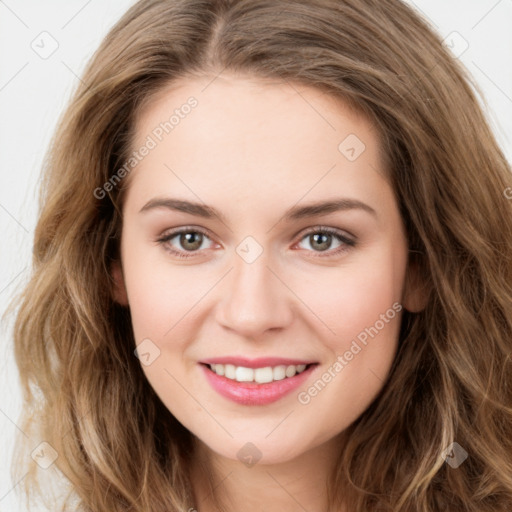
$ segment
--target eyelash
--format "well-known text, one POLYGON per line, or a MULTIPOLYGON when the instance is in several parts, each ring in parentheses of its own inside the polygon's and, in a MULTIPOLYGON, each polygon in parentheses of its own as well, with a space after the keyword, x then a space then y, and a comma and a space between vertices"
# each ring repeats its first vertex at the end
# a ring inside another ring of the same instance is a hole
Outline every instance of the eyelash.
MULTIPOLYGON (((336 256, 356 246, 356 241, 345 236, 340 230, 324 226, 318 226, 308 230, 302 234, 299 243, 309 235, 318 233, 331 235, 338 239, 343 245, 334 250, 320 251, 307 251, 317 253, 314 257, 326 258, 336 256), (329 254, 325 255, 324 256, 324 252, 329 254)), ((201 228, 189 227, 184 227, 166 234, 157 239, 157 243, 164 245, 177 236, 184 233, 200 233, 210 239, 207 232, 201 228)), ((174 249, 166 245, 164 250, 181 259, 187 259, 195 256, 200 251, 189 251, 189 254, 174 249)))

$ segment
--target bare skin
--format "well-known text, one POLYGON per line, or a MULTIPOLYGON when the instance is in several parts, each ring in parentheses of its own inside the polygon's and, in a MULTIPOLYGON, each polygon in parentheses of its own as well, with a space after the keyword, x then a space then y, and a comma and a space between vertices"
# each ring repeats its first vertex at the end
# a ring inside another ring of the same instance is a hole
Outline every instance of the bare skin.
MULTIPOLYGON (((164 92, 144 109, 136 127, 135 148, 140 147, 154 128, 193 95, 199 104, 136 165, 123 209, 121 264, 114 267, 118 301, 130 307, 136 343, 149 339, 160 355, 143 369, 150 383, 170 411, 197 438, 197 460, 207 458, 215 469, 217 490, 231 510, 326 512, 327 506, 325 489, 328 473, 337 464, 341 433, 367 409, 383 386, 396 353, 402 310, 419 311, 422 299, 409 266, 406 236, 394 194, 383 168, 378 135, 370 123, 341 102, 313 88, 223 74, 216 79, 190 79, 164 92), (232 355, 253 358, 269 356, 295 358, 318 362, 312 374, 301 388, 267 405, 242 405, 225 398, 210 386, 199 363, 202 359, 232 355), (210 205, 223 215, 224 219, 208 218, 164 207, 141 209, 157 196, 210 205), (347 198, 342 209, 293 219, 283 218, 289 208, 347 198), (262 459, 248 468, 238 452, 249 443, 257 447, 262 459), (179 234, 164 242, 157 240, 183 226, 196 235, 196 247, 179 234), (236 249, 251 236, 249 251, 263 251, 249 264, 236 249), (352 341, 372 326, 378 331, 356 352, 352 341), (307 391, 328 372, 332 378, 317 394, 307 391), (334 229, 337 234, 318 239, 322 226, 334 229), (332 366, 344 356, 342 369, 332 366), (189 256, 181 259, 170 249, 189 256)), ((214 512, 197 462, 193 469, 196 502, 190 505, 200 512, 214 512)))

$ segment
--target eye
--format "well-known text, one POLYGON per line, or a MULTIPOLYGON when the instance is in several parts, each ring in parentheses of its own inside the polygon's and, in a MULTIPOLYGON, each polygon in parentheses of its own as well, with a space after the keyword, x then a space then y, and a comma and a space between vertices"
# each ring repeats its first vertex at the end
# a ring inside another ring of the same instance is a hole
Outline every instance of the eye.
POLYGON ((211 241, 205 231, 197 228, 192 228, 184 227, 165 234, 156 241, 163 245, 167 251, 180 258, 187 258, 192 257, 201 249, 206 249, 202 247, 205 240, 209 240, 211 241), (176 239, 176 243, 180 246, 176 249, 171 242, 174 239, 176 239))
MULTIPOLYGON (((356 245, 356 241, 348 236, 342 231, 334 228, 319 226, 308 230, 301 238, 299 243, 306 240, 312 250, 308 252, 321 253, 314 256, 316 257, 329 257, 337 255, 348 250, 356 245), (338 245, 332 250, 333 241, 337 241, 338 245)), ((213 243, 207 233, 200 228, 184 227, 165 234, 156 241, 163 245, 165 249, 173 255, 179 258, 188 258, 193 257, 201 250, 212 248, 203 246, 204 242, 208 240, 213 243)))
POLYGON ((325 255, 321 254, 318 254, 319 257, 328 257, 337 255, 348 250, 356 245, 356 241, 348 236, 343 232, 337 229, 333 228, 319 226, 312 229, 305 233, 301 239, 301 241, 306 240, 313 252, 318 253, 326 253, 325 255), (334 240, 338 240, 338 245, 332 250, 332 245, 334 240))

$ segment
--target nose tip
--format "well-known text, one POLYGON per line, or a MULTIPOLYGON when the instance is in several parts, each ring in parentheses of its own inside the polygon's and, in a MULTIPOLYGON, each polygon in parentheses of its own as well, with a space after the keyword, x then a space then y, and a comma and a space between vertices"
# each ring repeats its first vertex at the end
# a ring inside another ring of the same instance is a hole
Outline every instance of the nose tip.
POLYGON ((226 278, 222 292, 223 297, 217 306, 217 321, 224 327, 237 332, 247 338, 256 338, 267 331, 283 328, 290 324, 293 316, 288 289, 283 284, 274 274, 264 256, 249 264, 241 259, 235 263, 235 267, 226 278))

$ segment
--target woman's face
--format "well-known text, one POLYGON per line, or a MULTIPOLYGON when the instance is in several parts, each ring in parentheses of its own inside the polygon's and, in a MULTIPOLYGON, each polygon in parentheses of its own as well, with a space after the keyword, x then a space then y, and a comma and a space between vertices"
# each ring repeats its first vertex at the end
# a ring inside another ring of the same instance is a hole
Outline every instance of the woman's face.
POLYGON ((117 301, 129 305, 139 356, 149 382, 171 413, 212 451, 231 459, 251 457, 270 464, 290 460, 333 439, 362 414, 383 387, 396 351, 401 317, 412 292, 406 290, 407 245, 404 230, 392 188, 385 177, 377 133, 369 122, 326 94, 310 87, 229 76, 183 81, 148 104, 138 120, 134 147, 140 161, 132 172, 124 206, 121 251, 122 272, 116 267, 117 301))

